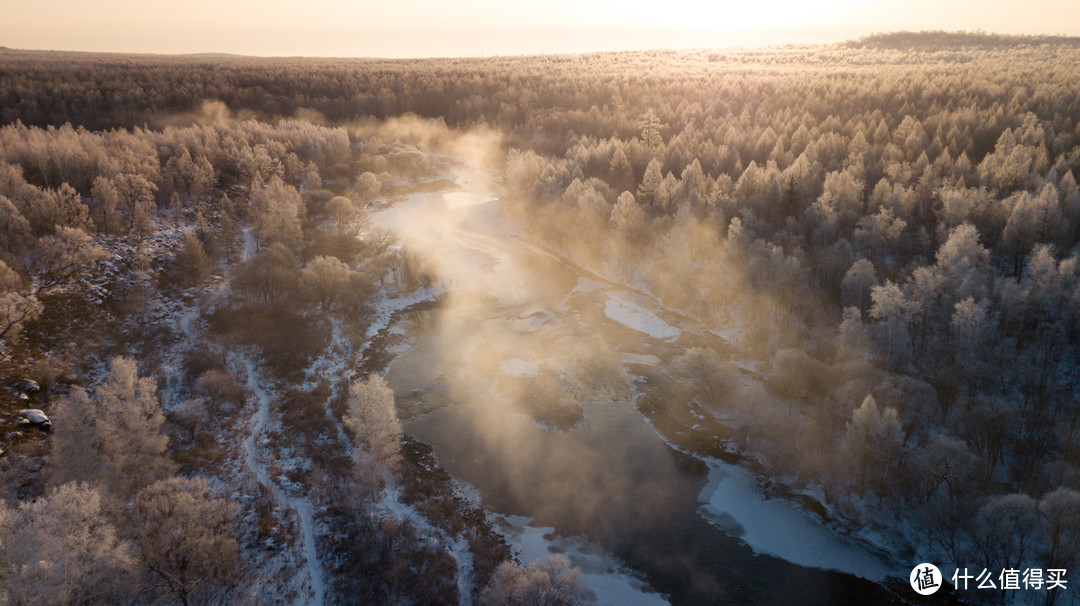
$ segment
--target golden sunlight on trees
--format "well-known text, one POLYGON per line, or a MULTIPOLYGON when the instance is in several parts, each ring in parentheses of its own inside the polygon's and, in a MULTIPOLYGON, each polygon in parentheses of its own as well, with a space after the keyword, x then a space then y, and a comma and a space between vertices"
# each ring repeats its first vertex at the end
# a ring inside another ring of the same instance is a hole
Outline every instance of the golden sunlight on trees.
POLYGON ((362 381, 355 381, 350 385, 347 412, 343 419, 344 424, 352 433, 359 456, 369 457, 374 461, 392 471, 397 467, 400 459, 400 445, 402 430, 395 408, 394 395, 385 380, 377 375, 372 375, 362 381))
POLYGON ((234 513, 231 504, 217 497, 208 489, 205 480, 174 477, 156 482, 139 491, 135 504, 135 532, 140 560, 151 573, 165 583, 174 598, 183 604, 210 599, 214 586, 228 583, 237 576, 238 546, 234 534, 234 513))
POLYGON ((347 266, 335 257, 318 256, 304 266, 300 273, 300 288, 310 300, 321 306, 323 310, 329 310, 334 303, 342 296, 349 284, 351 272, 347 266))
POLYGON ((39 294, 44 291, 61 285, 77 276, 95 262, 106 258, 107 254, 101 247, 93 244, 93 238, 81 229, 58 226, 56 233, 40 237, 31 253, 30 264, 36 281, 35 294, 39 294))
POLYGON ((172 465, 165 455, 168 438, 162 432, 164 417, 156 394, 157 388, 154 378, 139 377, 135 361, 129 358, 116 357, 110 363, 110 375, 89 393, 79 387, 58 403, 54 416, 55 434, 50 466, 54 482, 85 481, 105 489, 107 498, 128 502, 142 487, 171 474, 172 465))
POLYGON ((694 386, 702 395, 706 404, 720 408, 726 407, 725 400, 731 399, 736 388, 739 371, 730 361, 726 360, 713 350, 694 346, 673 360, 673 370, 694 386))
POLYGON ((585 596, 585 589, 582 583, 580 568, 571 568, 567 559, 560 555, 548 555, 525 567, 521 567, 506 561, 498 567, 481 594, 478 603, 483 606, 511 605, 516 606, 526 606, 536 604, 543 604, 553 606, 570 606, 581 603, 585 596))
POLYGON ((294 244, 299 241, 301 234, 301 220, 304 214, 304 206, 299 193, 294 187, 283 182, 280 177, 274 176, 266 183, 257 180, 252 186, 251 197, 251 210, 256 236, 264 243, 280 242, 286 244, 294 244))
MULTIPOLYGON (((830 518, 826 526, 874 537, 889 554, 963 566, 1072 568, 1080 559, 1080 416, 1076 393, 1080 340, 1080 42, 1073 38, 932 32, 885 34, 832 45, 407 61, 55 53, 0 49, 0 418, 0 481, 0 603, 305 601, 383 603, 530 603, 580 600, 581 575, 559 557, 513 566, 501 528, 455 491, 434 445, 404 435, 387 377, 419 376, 399 397, 410 416, 511 385, 559 377, 560 394, 588 404, 585 421, 569 429, 524 427, 582 448, 534 453, 515 431, 451 435, 462 474, 475 473, 544 524, 589 535, 665 589, 672 603, 714 603, 736 577, 715 571, 711 533, 692 493, 678 512, 634 500, 633 524, 572 481, 659 500, 651 480, 681 479, 722 451, 742 460, 760 483, 830 518), (591 440, 604 423, 591 411, 616 412, 629 424, 680 449, 679 466, 648 476, 670 450, 628 471, 591 440), (697 524, 690 547, 635 549, 630 531, 651 520, 697 524), (572 451, 574 474, 530 474, 499 447, 542 464, 572 451), (474 277, 481 286, 512 287, 524 301, 466 301, 474 277), (487 205, 438 204, 438 197, 474 191, 487 205), (431 214, 403 229, 396 222, 415 201, 431 214), (469 338, 487 339, 485 347, 463 347, 452 330, 460 325, 469 338), (606 297, 618 289, 633 291, 634 309, 606 297), (415 240, 405 232, 430 218, 435 228, 415 240), (477 359, 481 373, 444 372, 477 359), (478 272, 455 272, 455 263, 477 263, 478 272), (493 315, 474 323, 467 305, 493 315)), ((892 591, 842 575, 815 575, 832 596, 892 591)), ((1012 602, 1015 594, 985 593, 987 601, 1012 602)))
POLYGON ((59 486, 46 496, 10 509, 0 501, 0 597, 13 604, 49 604, 100 603, 123 599, 135 587, 134 568, 134 554, 132 546, 106 518, 99 489, 80 483, 68 483, 59 486))

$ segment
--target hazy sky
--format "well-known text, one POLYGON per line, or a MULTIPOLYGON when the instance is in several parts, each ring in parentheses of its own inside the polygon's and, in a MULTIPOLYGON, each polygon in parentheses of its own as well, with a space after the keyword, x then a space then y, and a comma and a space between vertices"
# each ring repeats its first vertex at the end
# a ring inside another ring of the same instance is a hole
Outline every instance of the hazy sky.
POLYGON ((218 52, 263 55, 377 56, 461 56, 655 48, 685 48, 801 42, 832 42, 881 31, 937 29, 1080 35, 1080 13, 1075 0, 827 0, 703 1, 675 0, 553 0, 522 2, 486 0, 435 1, 431 0, 309 0, 303 3, 278 0, 186 0, 167 2, 124 0, 0 0, 0 47, 41 49, 177 53, 218 52))

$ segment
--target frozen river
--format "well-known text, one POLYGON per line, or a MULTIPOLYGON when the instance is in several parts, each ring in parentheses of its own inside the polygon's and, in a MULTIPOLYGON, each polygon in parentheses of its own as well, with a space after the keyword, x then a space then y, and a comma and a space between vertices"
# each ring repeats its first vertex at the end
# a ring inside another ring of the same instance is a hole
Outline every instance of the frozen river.
POLYGON ((389 329, 401 337, 386 376, 395 391, 406 431, 432 445, 441 464, 474 489, 525 563, 549 552, 563 553, 583 570, 585 581, 601 604, 674 603, 815 604, 900 602, 878 583, 892 568, 864 546, 834 534, 782 501, 765 499, 750 473, 720 461, 699 459, 668 446, 634 405, 645 384, 641 371, 664 367, 691 344, 725 349, 723 340, 702 330, 691 320, 666 311, 646 295, 606 281, 558 258, 529 239, 516 223, 504 216, 488 176, 462 167, 456 170, 456 187, 444 192, 414 194, 373 214, 375 224, 395 232, 409 249, 421 252, 447 292, 440 306, 407 315, 389 329))

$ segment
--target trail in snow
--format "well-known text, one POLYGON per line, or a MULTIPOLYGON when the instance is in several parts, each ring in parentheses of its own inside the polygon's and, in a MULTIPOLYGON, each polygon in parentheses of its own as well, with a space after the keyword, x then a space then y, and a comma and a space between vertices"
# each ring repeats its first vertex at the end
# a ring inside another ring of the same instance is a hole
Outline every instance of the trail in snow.
POLYGON ((257 247, 255 240, 250 227, 248 227, 243 230, 243 244, 241 252, 241 261, 247 261, 255 254, 257 247))
POLYGON ((401 502, 399 487, 388 484, 375 506, 378 511, 400 521, 407 521, 425 536, 431 545, 445 547, 457 565, 456 583, 459 593, 459 605, 464 606, 471 606, 472 600, 473 555, 470 551, 468 541, 463 537, 450 537, 448 533, 435 526, 412 506, 401 502))
POLYGON ((256 448, 257 437, 261 435, 268 421, 270 397, 260 382, 257 372, 251 360, 245 360, 248 387, 257 399, 258 407, 250 433, 244 440, 245 455, 247 466, 254 472, 260 483, 272 493, 275 499, 295 511, 300 519, 300 531, 306 570, 310 579, 312 595, 307 603, 319 605, 325 603, 325 585, 322 567, 316 551, 313 516, 311 505, 304 499, 288 496, 271 478, 265 467, 259 463, 256 448))

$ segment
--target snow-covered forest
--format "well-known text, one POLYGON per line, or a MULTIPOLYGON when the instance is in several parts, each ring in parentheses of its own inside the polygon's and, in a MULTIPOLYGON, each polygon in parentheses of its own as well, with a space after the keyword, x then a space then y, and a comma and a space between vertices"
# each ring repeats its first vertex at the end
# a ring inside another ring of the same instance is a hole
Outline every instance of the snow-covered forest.
MULTIPOLYGON (((457 314, 463 336, 490 330, 455 293, 465 282, 488 279, 456 268, 446 249, 372 217, 418 197, 467 190, 466 170, 493 180, 503 236, 572 269, 577 281, 559 309, 599 288, 623 290, 575 320, 616 344, 619 362, 586 339, 550 341, 545 359, 498 359, 500 395, 544 432, 571 433, 598 421, 587 404, 600 397, 627 402, 680 457, 737 464, 765 491, 832 532, 868 545, 897 571, 874 579, 880 601, 909 599, 905 566, 934 561, 944 569, 1069 569, 1080 565, 1080 73, 1080 42, 1073 38, 926 33, 876 35, 838 45, 427 60, 269 59, 223 56, 152 56, 0 50, 0 603, 253 603, 534 604, 613 603, 589 570, 558 554, 528 559, 484 494, 479 497, 407 423, 479 393, 478 364, 395 395, 409 380, 387 372, 426 328, 422 318, 457 314), (628 363, 623 330, 648 336, 628 363)), ((949 597, 969 603, 1072 603, 1072 592, 981 591, 949 597)), ((708 582, 679 594, 667 588, 679 574, 649 570, 634 577, 672 603, 722 598, 708 582)), ((562 274, 525 264, 511 277, 561 289, 562 274)), ((530 330, 563 321, 532 306, 520 315, 530 330)), ((438 217, 422 237, 459 236, 438 217)), ((462 338, 443 357, 478 359, 462 338)), ((623 545, 599 541, 629 566, 623 545)))

